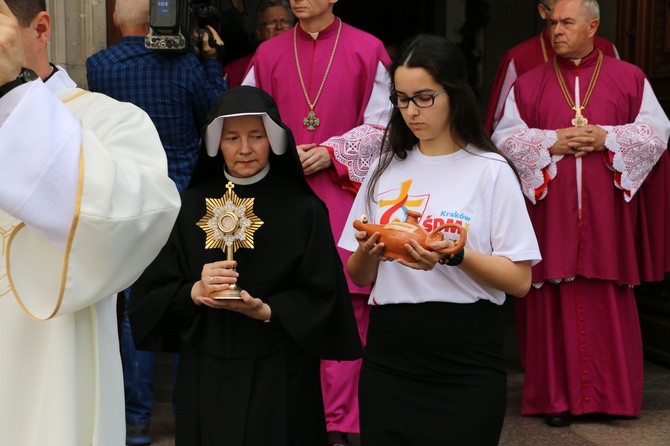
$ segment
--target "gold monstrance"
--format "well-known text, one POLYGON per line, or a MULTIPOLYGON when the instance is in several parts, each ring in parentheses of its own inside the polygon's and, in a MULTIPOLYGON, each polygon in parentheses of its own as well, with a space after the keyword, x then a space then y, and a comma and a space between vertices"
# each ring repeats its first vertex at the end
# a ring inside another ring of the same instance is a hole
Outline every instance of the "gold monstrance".
MULTIPOLYGON (((239 248, 254 249, 253 234, 263 223, 253 212, 254 198, 240 199, 232 190, 235 185, 229 181, 226 186, 227 192, 220 198, 205 198, 207 212, 197 224, 206 234, 205 249, 219 248, 225 251, 227 260, 233 260, 233 253, 239 248)), ((240 289, 233 283, 229 289, 213 293, 209 296, 215 299, 240 299, 240 289)))

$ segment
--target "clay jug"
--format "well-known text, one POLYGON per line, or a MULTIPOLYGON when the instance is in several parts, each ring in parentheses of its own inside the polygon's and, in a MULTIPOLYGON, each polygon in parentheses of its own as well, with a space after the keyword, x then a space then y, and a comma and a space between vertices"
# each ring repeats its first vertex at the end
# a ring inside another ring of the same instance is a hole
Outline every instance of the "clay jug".
POLYGON ((367 223, 367 218, 363 215, 360 220, 355 220, 353 223, 354 228, 359 231, 365 231, 369 237, 376 232, 380 232, 380 237, 378 241, 385 244, 383 255, 389 258, 396 259, 403 259, 410 262, 417 262, 406 250, 404 245, 409 243, 410 240, 416 240, 425 250, 432 250, 431 245, 436 242, 441 241, 445 238, 442 232, 445 228, 452 227, 458 230, 460 237, 456 245, 450 248, 445 248, 437 252, 444 254, 452 254, 461 250, 465 244, 466 240, 466 232, 462 225, 455 223, 445 223, 436 228, 433 232, 429 233, 418 225, 418 219, 422 214, 408 209, 406 218, 404 222, 393 222, 383 225, 367 223))

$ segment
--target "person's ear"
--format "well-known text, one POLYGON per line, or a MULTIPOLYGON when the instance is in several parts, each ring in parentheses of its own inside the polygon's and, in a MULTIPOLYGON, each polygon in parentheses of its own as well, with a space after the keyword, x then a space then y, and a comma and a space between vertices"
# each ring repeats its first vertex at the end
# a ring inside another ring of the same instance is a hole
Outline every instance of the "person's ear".
POLYGON ((31 24, 31 27, 36 30, 37 34, 37 40, 46 46, 51 38, 51 18, 49 14, 45 11, 41 11, 36 15, 31 24))
POLYGON ((540 3, 538 5, 538 12, 543 21, 544 21, 548 20, 549 16, 548 12, 544 5, 540 3))
POLYGON ((598 19, 594 19, 589 22, 589 37, 593 37, 596 33, 599 26, 599 21, 598 19))

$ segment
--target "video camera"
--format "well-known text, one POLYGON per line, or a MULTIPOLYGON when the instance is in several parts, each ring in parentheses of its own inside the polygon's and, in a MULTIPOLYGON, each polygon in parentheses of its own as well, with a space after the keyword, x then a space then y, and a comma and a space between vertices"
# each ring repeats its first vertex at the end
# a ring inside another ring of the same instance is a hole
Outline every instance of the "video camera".
POLYGON ((151 0, 150 7, 150 32, 145 38, 145 48, 168 51, 193 51, 198 55, 202 47, 203 34, 208 33, 209 43, 213 48, 215 44, 214 39, 206 29, 207 24, 218 30, 218 17, 216 8, 208 2, 195 2, 188 0, 151 0))

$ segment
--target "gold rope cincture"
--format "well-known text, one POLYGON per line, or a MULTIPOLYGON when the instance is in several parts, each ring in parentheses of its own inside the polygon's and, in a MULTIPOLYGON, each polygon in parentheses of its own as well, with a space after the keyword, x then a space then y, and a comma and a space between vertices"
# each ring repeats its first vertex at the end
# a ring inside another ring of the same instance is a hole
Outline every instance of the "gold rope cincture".
POLYGON ((293 41, 295 61, 302 90, 310 110, 306 117, 304 118, 303 123, 309 131, 314 131, 320 123, 320 119, 315 114, 314 109, 324 86, 325 82, 333 61, 335 52, 338 44, 342 26, 342 22, 338 17, 339 25, 334 45, 331 53, 330 58, 318 91, 313 102, 310 101, 301 71, 299 61, 297 47, 297 25, 294 29, 293 41))
MULTIPOLYGON (((586 106, 591 96, 601 69, 603 58, 603 54, 598 48, 598 58, 595 69, 589 84, 583 103, 580 103, 579 96, 578 73, 576 77, 575 94, 576 101, 574 101, 570 95, 566 85, 565 80, 558 66, 557 57, 554 57, 554 68, 561 89, 568 104, 575 112, 575 116, 571 121, 572 125, 576 127, 586 125, 588 124, 588 119, 582 115, 582 111, 586 106)), ((579 66, 577 66, 577 70, 579 70, 579 66)))

